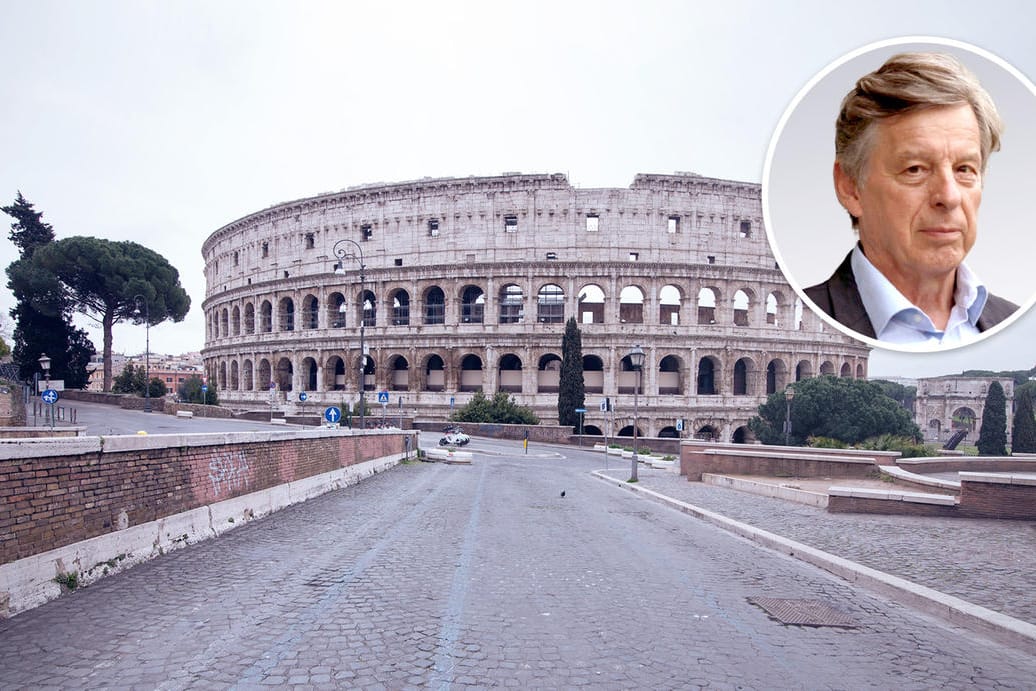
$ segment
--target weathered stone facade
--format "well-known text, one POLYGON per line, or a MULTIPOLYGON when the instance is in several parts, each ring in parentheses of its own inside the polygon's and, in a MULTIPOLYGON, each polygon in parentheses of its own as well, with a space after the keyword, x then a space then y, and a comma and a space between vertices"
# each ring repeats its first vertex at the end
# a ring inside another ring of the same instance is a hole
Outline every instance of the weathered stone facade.
POLYGON ((638 175, 629 189, 576 189, 561 175, 506 174, 498 177, 426 180, 365 186, 277 205, 238 220, 212 233, 203 246, 207 283, 205 368, 222 402, 247 407, 294 401, 303 390, 316 405, 356 401, 359 376, 358 322, 365 322, 365 390, 391 392, 391 412, 399 403, 419 419, 443 419, 476 391, 508 391, 547 421, 556 420, 561 338, 567 317, 576 316, 582 332, 589 432, 605 431, 608 423, 598 405, 607 396, 615 403, 614 431, 631 430, 635 376, 625 355, 638 343, 647 351, 640 397, 640 433, 676 437, 676 420, 685 420, 687 432, 743 440, 746 423, 766 394, 798 379, 823 373, 865 378, 869 350, 826 326, 802 306, 776 266, 763 230, 759 185, 703 177, 695 174, 638 175), (366 271, 362 297, 355 246, 360 246, 366 271), (332 268, 343 253, 343 275, 332 268))
POLYGON ((1011 425, 1013 414, 1014 380, 1009 378, 983 376, 969 377, 957 375, 918 379, 915 409, 915 421, 920 428, 926 442, 944 443, 959 429, 967 429, 966 443, 975 444, 978 438, 984 412, 985 401, 991 381, 1000 382, 1005 394, 1008 443, 1010 443, 1011 425))

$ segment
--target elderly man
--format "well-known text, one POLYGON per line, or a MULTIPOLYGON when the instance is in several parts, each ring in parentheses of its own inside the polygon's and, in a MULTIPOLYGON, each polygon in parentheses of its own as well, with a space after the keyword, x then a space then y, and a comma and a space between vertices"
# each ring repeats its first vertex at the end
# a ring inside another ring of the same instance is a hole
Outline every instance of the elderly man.
POLYGON ((999 149, 1001 122, 992 100, 971 73, 952 57, 936 53, 912 53, 893 56, 878 70, 861 78, 843 101, 836 125, 835 191, 841 204, 848 212, 860 241, 827 282, 806 289, 806 295, 823 311, 859 334, 885 342, 929 348, 964 344, 1009 316, 1019 307, 990 293, 963 261, 975 242, 984 175, 990 153, 999 149))

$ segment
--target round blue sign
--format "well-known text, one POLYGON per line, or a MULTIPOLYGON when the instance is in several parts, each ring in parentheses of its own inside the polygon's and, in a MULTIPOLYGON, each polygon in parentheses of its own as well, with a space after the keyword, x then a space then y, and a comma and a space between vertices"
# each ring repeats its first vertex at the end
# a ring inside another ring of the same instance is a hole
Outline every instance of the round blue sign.
POLYGON ((308 396, 306 392, 300 392, 298 396, 300 401, 305 402, 308 398, 308 396))
POLYGON ((41 397, 44 403, 53 404, 57 402, 59 398, 58 392, 53 389, 47 389, 42 392, 41 397))

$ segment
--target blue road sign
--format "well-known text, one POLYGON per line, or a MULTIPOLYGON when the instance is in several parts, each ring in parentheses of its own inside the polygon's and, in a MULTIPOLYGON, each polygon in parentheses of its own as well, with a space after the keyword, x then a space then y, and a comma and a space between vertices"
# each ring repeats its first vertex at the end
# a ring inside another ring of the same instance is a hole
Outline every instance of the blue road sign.
POLYGON ((389 402, 389 395, 388 391, 379 391, 378 394, 378 403, 386 406, 389 402))
POLYGON ((333 424, 339 422, 341 418, 341 410, 337 407, 332 406, 325 409, 324 414, 324 419, 333 424))
POLYGON ((41 393, 41 398, 45 403, 49 404, 53 404, 57 402, 59 398, 58 392, 53 389, 46 389, 41 393))
POLYGON ((588 411, 587 410, 586 408, 576 408, 574 412, 578 414, 584 414, 588 411))
POLYGON ((298 396, 301 402, 305 402, 308 398, 308 396, 306 392, 300 392, 298 396))
POLYGON ((207 385, 202 385, 201 390, 204 394, 205 393, 209 390, 208 389, 207 385))

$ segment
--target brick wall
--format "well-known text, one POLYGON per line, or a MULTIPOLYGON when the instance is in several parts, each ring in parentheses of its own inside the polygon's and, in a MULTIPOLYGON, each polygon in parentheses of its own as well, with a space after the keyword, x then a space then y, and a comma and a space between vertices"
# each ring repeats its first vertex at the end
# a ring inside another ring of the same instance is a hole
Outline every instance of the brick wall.
POLYGON ((971 481, 962 478, 961 484, 960 515, 973 518, 990 518, 1036 520, 1036 484, 1015 484, 1003 482, 971 481))
POLYGON ((832 496, 828 498, 828 512, 833 513, 863 513, 887 515, 927 516, 931 517, 956 517, 961 515, 960 507, 934 504, 853 497, 832 496))
POLYGON ((104 437, 4 444, 0 461, 0 565, 5 563, 151 521, 373 459, 405 453, 404 433, 384 433, 354 436, 336 431, 308 431, 290 432, 104 437))
POLYGON ((725 444, 701 444, 693 442, 681 444, 680 459, 681 474, 693 481, 700 481, 703 473, 734 475, 752 475, 776 477, 798 477, 863 478, 877 476, 879 465, 892 463, 898 454, 882 452, 864 452, 849 450, 814 449, 805 447, 772 447, 757 445, 725 444))

